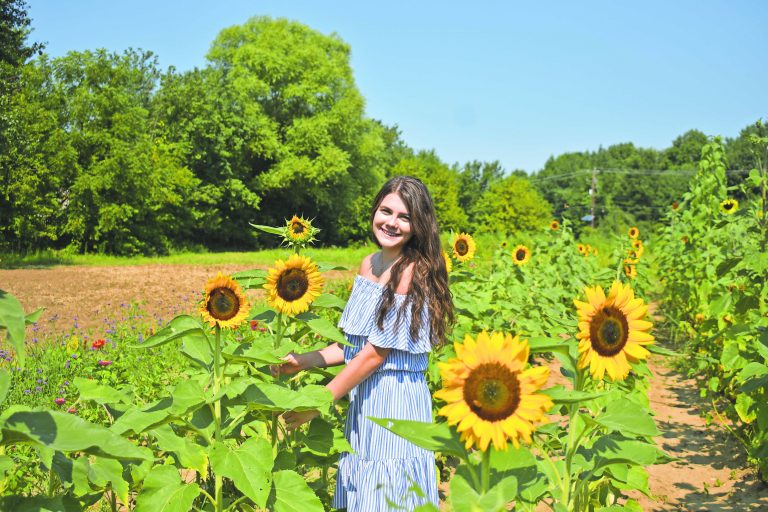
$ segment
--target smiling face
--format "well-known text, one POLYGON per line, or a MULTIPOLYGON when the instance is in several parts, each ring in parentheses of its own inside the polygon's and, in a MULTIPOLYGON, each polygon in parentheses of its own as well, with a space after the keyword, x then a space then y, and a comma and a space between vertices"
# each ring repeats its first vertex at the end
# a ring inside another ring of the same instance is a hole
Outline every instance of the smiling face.
POLYGON ((412 229, 410 213, 407 208, 402 199, 397 193, 388 193, 379 204, 374 213, 372 224, 372 229, 377 242, 384 249, 400 251, 410 239, 412 236, 412 229))

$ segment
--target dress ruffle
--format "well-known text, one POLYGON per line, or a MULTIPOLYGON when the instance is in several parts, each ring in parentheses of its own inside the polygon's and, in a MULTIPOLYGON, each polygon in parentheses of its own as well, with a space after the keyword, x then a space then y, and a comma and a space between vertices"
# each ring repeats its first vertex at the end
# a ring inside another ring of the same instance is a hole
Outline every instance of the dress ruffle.
POLYGON ((402 304, 406 299, 405 295, 395 294, 395 303, 385 316, 382 330, 376 324, 376 315, 383 290, 383 286, 362 276, 358 275, 355 280, 351 294, 338 325, 347 335, 367 337, 369 342, 378 347, 399 350, 415 354, 426 353, 431 350, 429 320, 427 307, 423 308, 421 326, 417 337, 413 338, 410 333, 410 329, 412 317, 411 309, 408 305, 402 315, 400 322, 397 321, 398 312, 402 304))

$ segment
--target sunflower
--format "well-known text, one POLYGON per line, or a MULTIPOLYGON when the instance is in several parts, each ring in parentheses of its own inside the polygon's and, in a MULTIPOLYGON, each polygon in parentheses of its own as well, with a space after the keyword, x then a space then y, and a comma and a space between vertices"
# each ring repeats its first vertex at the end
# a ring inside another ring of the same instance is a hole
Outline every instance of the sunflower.
POLYGON ((630 238, 634 239, 638 237, 640 233, 638 228, 633 226, 628 230, 628 234, 630 238))
POLYGON ((476 247, 475 243, 470 234, 460 233, 454 236, 451 244, 454 256, 458 261, 463 262, 467 261, 473 258, 475 253, 476 247))
POLYGON ((678 210, 679 207, 679 203, 676 201, 674 201, 671 206, 672 210, 678 210))
POLYGON ((681 238, 682 243, 684 244, 688 244, 690 240, 688 236, 687 235, 683 235, 681 238))
POLYGON ((324 280, 320 274, 315 263, 309 258, 294 254, 287 261, 277 260, 274 267, 270 268, 264 287, 268 295, 267 300, 269 305, 280 312, 291 315, 305 312, 316 297, 320 295, 324 280))
POLYGON ((720 203, 720 209, 722 213, 727 214, 731 214, 735 213, 738 209, 739 204, 737 199, 728 198, 730 199, 726 199, 720 203))
POLYGON ((525 264, 529 261, 531 257, 531 253, 530 249, 523 245, 517 245, 512 254, 513 263, 516 265, 521 266, 525 264))
POLYGON ((301 217, 294 215, 286 224, 284 231, 284 240, 290 244, 304 245, 314 240, 314 236, 318 229, 313 227, 310 221, 301 217))
POLYGON ((218 325, 222 328, 237 328, 247 317, 250 307, 249 303, 240 286, 234 279, 219 272, 216 277, 209 279, 205 287, 204 297, 199 309, 204 321, 208 322, 212 326, 218 325))
POLYGON ((630 279, 634 279, 637 277, 637 273, 636 264, 630 263, 625 265, 624 266, 624 272, 626 276, 630 279))
POLYGON ((593 247, 592 249, 593 255, 597 256, 599 252, 597 247, 593 247))
POLYGON ((500 246, 502 249, 507 247, 508 243, 506 240, 501 242, 500 246))
POLYGON ((552 231, 556 231, 559 229, 560 225, 558 221, 556 220, 552 220, 550 224, 550 228, 552 231))
POLYGON ((586 246, 583 244, 579 243, 578 245, 577 243, 577 249, 580 254, 584 255, 586 252, 586 246))
POLYGON ((631 244, 632 248, 638 251, 642 252, 643 250, 644 245, 642 240, 640 239, 634 239, 631 244))
POLYGON ((439 365, 444 386, 434 396, 447 402, 437 413, 448 418, 449 425, 456 425, 461 439, 469 450, 473 445, 485 452, 492 441, 496 450, 506 450, 510 439, 517 448, 521 437, 526 443, 531 443, 531 435, 537 425, 546 421, 545 412, 552 407, 552 401, 547 395, 535 393, 545 384, 549 374, 549 367, 543 366, 525 369, 529 354, 528 342, 510 334, 495 332, 489 334, 483 331, 474 339, 468 334, 463 344, 456 342, 454 346, 457 357, 439 365))
POLYGON ((652 327, 652 323, 643 319, 648 309, 641 298, 635 298, 631 287, 617 281, 611 286, 607 298, 600 286, 585 289, 587 302, 573 300, 579 315, 578 332, 580 358, 578 365, 581 370, 588 366, 594 379, 602 379, 605 373, 613 380, 623 380, 628 374, 631 368, 629 363, 644 359, 650 354, 644 346, 654 342, 653 336, 647 332, 652 327))
POLYGON ((625 258, 622 262, 626 265, 634 265, 638 264, 640 260, 639 259, 625 258))
POLYGON ((452 262, 450 257, 446 251, 442 251, 442 256, 445 262, 446 270, 449 274, 452 270, 452 262))

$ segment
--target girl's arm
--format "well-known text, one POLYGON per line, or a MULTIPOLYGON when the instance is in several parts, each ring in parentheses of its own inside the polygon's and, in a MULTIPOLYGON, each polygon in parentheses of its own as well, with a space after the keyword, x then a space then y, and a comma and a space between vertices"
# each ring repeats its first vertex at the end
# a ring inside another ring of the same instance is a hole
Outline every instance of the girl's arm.
MULTIPOLYGON (((385 360, 391 349, 381 348, 366 342, 363 348, 326 386, 332 393, 334 402, 338 400, 373 373, 385 360)), ((294 429, 319 415, 319 411, 306 411, 302 412, 288 412, 284 414, 287 429, 294 429)))
POLYGON ((277 367, 274 373, 290 375, 306 369, 317 367, 321 368, 340 365, 344 362, 344 355, 342 347, 337 342, 318 350, 300 354, 290 353, 284 357, 285 363, 277 367))

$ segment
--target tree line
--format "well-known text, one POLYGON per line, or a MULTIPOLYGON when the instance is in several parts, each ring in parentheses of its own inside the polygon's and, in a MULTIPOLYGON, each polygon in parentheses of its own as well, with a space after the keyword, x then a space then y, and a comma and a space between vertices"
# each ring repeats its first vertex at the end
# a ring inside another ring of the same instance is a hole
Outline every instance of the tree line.
MULTIPOLYGON (((349 60, 351 48, 336 35, 323 35, 295 21, 257 17, 221 31, 211 45, 205 67, 183 72, 161 69, 150 51, 131 49, 116 54, 99 48, 50 59, 39 43, 29 43, 30 23, 23 0, 0 0, 0 250, 20 253, 48 249, 119 254, 163 254, 176 249, 234 250, 267 247, 272 241, 250 227, 249 223, 279 225, 296 213, 315 221, 323 244, 343 245, 367 239, 368 210, 372 196, 390 175, 407 174, 422 178, 433 194, 443 230, 514 232, 547 224, 553 216, 580 216, 586 198, 584 183, 567 177, 599 166, 598 215, 608 221, 616 208, 642 221, 661 217, 654 208, 686 188, 689 174, 675 171, 694 168, 707 137, 697 130, 686 133, 665 150, 641 149, 627 143, 592 152, 566 154, 551 158, 538 174, 504 170, 497 161, 447 165, 435 152, 410 149, 397 128, 365 116, 364 99, 355 84, 349 60), (656 175, 608 174, 607 169, 652 169, 670 178, 670 188, 659 194, 656 175)), ((749 160, 741 137, 727 142, 739 159, 749 160)))

